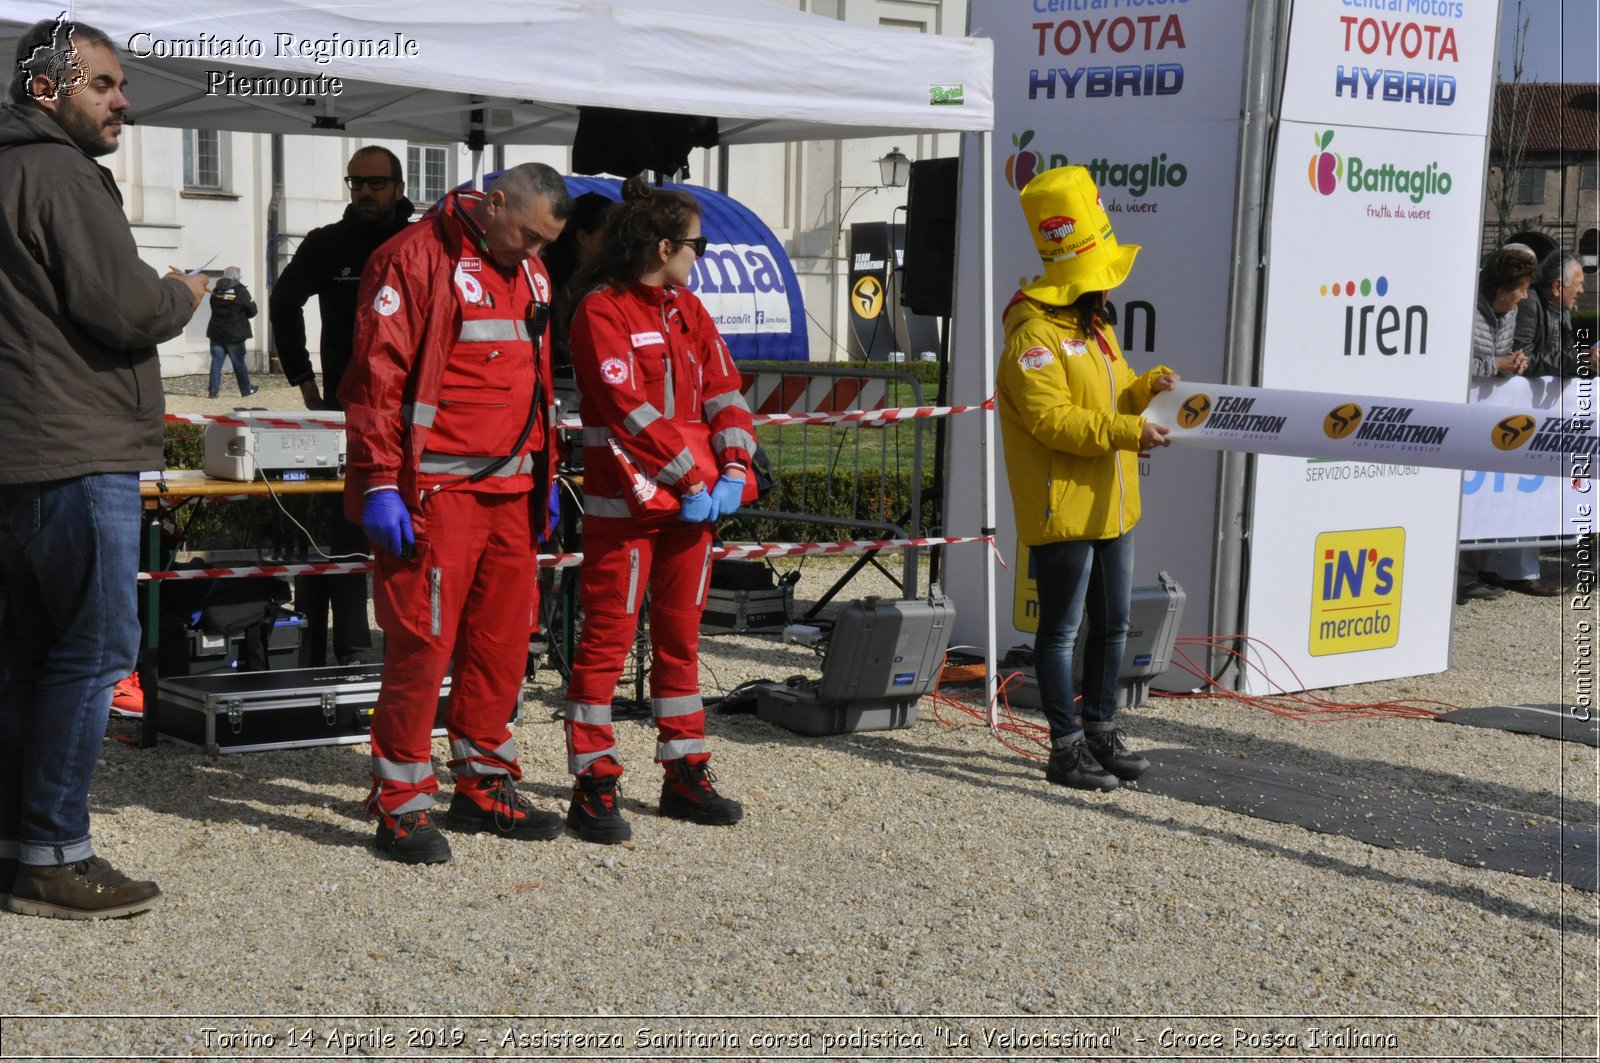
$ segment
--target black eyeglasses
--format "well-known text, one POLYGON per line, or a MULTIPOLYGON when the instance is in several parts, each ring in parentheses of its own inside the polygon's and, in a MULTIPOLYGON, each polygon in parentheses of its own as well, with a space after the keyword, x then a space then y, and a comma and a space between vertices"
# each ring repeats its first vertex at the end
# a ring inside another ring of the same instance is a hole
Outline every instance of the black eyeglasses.
POLYGON ((392 183, 398 182, 397 178, 386 176, 365 177, 359 176, 346 176, 343 181, 352 191, 359 190, 363 184, 374 191, 383 191, 392 183))
POLYGON ((704 234, 693 238, 675 238, 671 240, 672 243, 687 245, 692 247, 697 257, 703 257, 708 247, 708 239, 704 234))

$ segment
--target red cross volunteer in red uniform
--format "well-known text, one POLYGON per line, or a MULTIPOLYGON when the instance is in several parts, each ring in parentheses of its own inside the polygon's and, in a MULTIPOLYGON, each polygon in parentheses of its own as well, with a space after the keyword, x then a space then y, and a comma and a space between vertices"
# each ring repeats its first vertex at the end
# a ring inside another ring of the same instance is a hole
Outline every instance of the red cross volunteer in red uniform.
POLYGON ((521 695, 529 636, 537 614, 537 539, 546 529, 546 503, 554 462, 548 332, 549 278, 537 256, 560 233, 572 203, 560 175, 543 164, 524 164, 503 173, 489 193, 453 192, 444 197, 422 220, 384 243, 367 262, 358 299, 355 349, 338 394, 346 412, 349 463, 345 507, 374 543, 376 618, 386 637, 383 681, 372 724, 372 776, 368 808, 380 821, 375 844, 394 858, 411 864, 449 861, 450 845, 429 816, 438 786, 431 764, 431 741, 441 681, 454 662, 446 725, 456 790, 447 816, 450 826, 516 838, 553 838, 562 831, 559 815, 537 811, 514 787, 521 774, 508 722, 521 695))
POLYGON ((659 732, 655 758, 664 768, 661 814, 706 824, 733 824, 743 816, 740 804, 716 793, 709 773, 698 674, 698 635, 711 569, 712 521, 735 511, 746 497, 747 469, 755 444, 751 416, 740 392, 740 375, 710 316, 685 285, 695 261, 705 250, 698 203, 688 193, 655 189, 636 177, 623 185, 623 202, 610 211, 598 258, 580 289, 591 290, 576 310, 571 335, 574 374, 580 387, 585 455, 584 529, 580 592, 585 620, 564 708, 570 771, 577 777, 566 822, 585 840, 612 844, 632 836, 616 805, 616 782, 622 772, 611 724, 611 700, 633 640, 646 591, 650 593, 651 709, 659 732))

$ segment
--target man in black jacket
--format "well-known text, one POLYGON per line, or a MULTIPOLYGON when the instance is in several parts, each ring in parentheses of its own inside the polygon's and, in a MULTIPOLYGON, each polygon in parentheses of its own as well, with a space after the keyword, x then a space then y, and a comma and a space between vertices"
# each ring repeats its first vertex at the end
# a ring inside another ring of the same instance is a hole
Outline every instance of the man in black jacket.
POLYGON ((225 359, 231 361, 241 396, 247 397, 256 393, 260 387, 252 385, 245 359, 245 343, 253 334, 248 320, 256 315, 257 308, 246 287, 239 279, 241 270, 236 266, 229 266, 214 286, 210 300, 211 317, 206 331, 212 349, 209 382, 209 396, 216 399, 219 395, 222 367, 225 359))
MULTIPOLYGON (((357 291, 363 267, 374 250, 407 225, 414 207, 404 196, 403 172, 399 159, 385 148, 370 145, 355 152, 349 161, 345 181, 352 199, 340 221, 308 232, 270 293, 269 312, 275 349, 288 383, 299 387, 309 410, 339 410, 338 387, 352 354, 357 291), (321 317, 322 388, 318 388, 307 345, 303 306, 316 294, 321 317)), ((320 666, 326 657, 328 608, 332 605, 334 657, 342 664, 369 663, 372 651, 367 612, 367 577, 363 574, 296 578, 295 605, 308 619, 302 642, 301 665, 320 666)), ((332 524, 328 554, 339 557, 366 552, 366 538, 359 527, 345 520, 338 497, 321 500, 332 524)))
POLYGON ((62 19, 38 22, 20 37, 6 102, 0 114, 0 327, 0 582, 7 595, 0 623, 0 892, 12 912, 68 919, 91 919, 143 913, 160 899, 155 882, 130 880, 93 852, 88 793, 103 742, 114 683, 131 673, 141 637, 136 602, 140 521, 139 472, 162 468, 164 403, 156 344, 179 336, 205 291, 204 275, 159 274, 141 259, 112 172, 94 161, 117 150, 128 104, 118 52, 103 32, 62 19))

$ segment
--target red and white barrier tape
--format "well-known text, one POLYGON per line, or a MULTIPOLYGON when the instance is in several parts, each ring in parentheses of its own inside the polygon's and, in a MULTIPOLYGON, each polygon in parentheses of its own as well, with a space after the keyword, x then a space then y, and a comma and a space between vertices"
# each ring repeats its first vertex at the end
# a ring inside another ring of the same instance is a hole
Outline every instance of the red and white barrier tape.
MULTIPOLYGON (((993 398, 976 405, 904 407, 831 413, 814 412, 797 414, 771 413, 753 414, 756 426, 773 425, 885 424, 909 420, 945 417, 974 411, 993 409, 993 398)), ((167 413, 166 421, 172 423, 199 424, 218 424, 237 427, 346 429, 344 421, 327 420, 310 413, 303 417, 265 416, 242 414, 195 414, 167 413)), ((558 421, 558 428, 577 429, 583 426, 577 417, 569 416, 558 421)))
MULTIPOLYGON (((725 545, 713 551, 715 560, 806 556, 852 555, 878 551, 987 542, 998 553, 992 537, 964 537, 932 538, 922 538, 848 541, 831 543, 758 543, 725 545)), ((362 561, 184 569, 164 572, 139 573, 140 581, 320 575, 367 572, 374 568, 373 563, 362 561)), ((583 553, 565 553, 558 555, 539 555, 539 567, 544 568, 569 568, 581 565, 583 553)))

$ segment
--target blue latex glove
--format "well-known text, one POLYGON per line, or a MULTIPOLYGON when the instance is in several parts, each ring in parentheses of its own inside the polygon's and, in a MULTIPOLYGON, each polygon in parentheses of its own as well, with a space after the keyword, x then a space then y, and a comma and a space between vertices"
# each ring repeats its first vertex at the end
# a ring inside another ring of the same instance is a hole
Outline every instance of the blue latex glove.
POLYGON ((718 518, 732 516, 740 507, 746 480, 723 475, 711 490, 716 506, 718 518))
POLYGON ((561 481, 557 479, 552 482, 547 505, 547 520, 543 540, 549 540, 553 535, 560 522, 561 512, 561 481))
POLYGON ((712 490, 706 489, 694 494, 684 495, 681 500, 679 518, 684 521, 697 523, 714 521, 718 514, 717 505, 712 490))
POLYGON ((414 534, 410 515, 397 490, 379 490, 366 496, 361 521, 364 532, 373 543, 395 557, 408 556, 414 544, 414 534))

